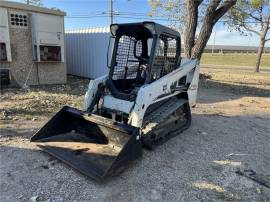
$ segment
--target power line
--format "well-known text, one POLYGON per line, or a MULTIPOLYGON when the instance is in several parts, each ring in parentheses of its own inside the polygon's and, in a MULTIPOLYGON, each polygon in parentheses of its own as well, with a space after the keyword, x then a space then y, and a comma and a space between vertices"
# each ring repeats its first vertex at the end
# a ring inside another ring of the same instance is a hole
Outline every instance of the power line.
MULTIPOLYGON (((110 17, 111 21, 110 20, 111 24, 113 23, 113 19, 114 17, 121 18, 133 19, 146 20, 144 19, 151 20, 155 20, 173 22, 177 22, 181 20, 176 18, 172 19, 168 19, 168 17, 166 16, 149 16, 149 15, 145 13, 131 12, 124 12, 114 11, 112 5, 113 4, 110 4, 110 12, 100 11, 102 12, 88 13, 75 13, 78 15, 69 15, 65 17, 68 18, 89 18, 106 17, 110 17)), ((244 23, 251 24, 258 24, 261 22, 251 21, 247 21, 244 23)), ((222 22, 229 22, 229 20, 220 20, 219 23, 222 22)), ((198 19, 202 19, 206 16, 198 16, 198 19)), ((112 0, 110 0, 110 2, 114 1, 112 0)))
MULTIPOLYGON (((126 19, 131 19, 148 20, 155 20, 162 21, 172 22, 177 22, 180 20, 174 19, 158 18, 154 18, 150 16, 148 17, 137 17, 131 16, 120 14, 113 14, 114 17, 126 19)), ((75 16, 69 15, 64 18, 74 18, 83 19, 100 18, 105 18, 112 17, 112 15, 105 15, 102 14, 98 15, 81 15, 75 16)), ((259 24, 259 22, 251 21, 246 22, 244 23, 251 24, 259 24)), ((220 20, 219 23, 222 23, 229 22, 229 20, 220 20)))
MULTIPOLYGON (((133 19, 131 18, 138 19, 148 19, 166 21, 174 21, 176 22, 180 20, 180 19, 175 18, 173 19, 168 19, 168 16, 164 16, 158 15, 150 16, 149 14, 140 12, 124 12, 114 11, 111 7, 110 12, 103 11, 95 12, 96 14, 97 15, 93 15, 93 12, 90 13, 86 12, 82 12, 76 13, 77 15, 68 15, 68 17, 73 18, 71 17, 76 16, 76 18, 82 17, 83 18, 89 18, 93 17, 102 16, 107 17, 107 15, 123 18, 122 16, 126 16, 125 18, 128 18, 133 19), (139 18, 140 17, 142 18, 139 18)), ((246 21, 245 23, 257 24, 262 22, 252 21, 246 21)), ((205 16, 198 16, 198 19, 204 19, 205 16)), ((222 20, 218 22, 228 22, 229 20, 222 20)), ((112 0, 111 0, 109 1, 114 1, 112 0)))

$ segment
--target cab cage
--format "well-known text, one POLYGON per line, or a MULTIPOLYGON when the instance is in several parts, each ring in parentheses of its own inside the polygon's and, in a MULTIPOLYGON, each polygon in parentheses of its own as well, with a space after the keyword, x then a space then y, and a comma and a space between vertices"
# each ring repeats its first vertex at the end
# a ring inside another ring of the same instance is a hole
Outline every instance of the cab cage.
POLYGON ((130 100, 134 100, 136 97, 137 91, 142 85, 150 83, 164 76, 177 68, 180 64, 181 56, 180 57, 181 49, 181 43, 180 34, 172 29, 153 22, 143 22, 140 23, 112 24, 110 27, 112 35, 115 39, 108 80, 107 85, 114 96, 121 99, 130 100))

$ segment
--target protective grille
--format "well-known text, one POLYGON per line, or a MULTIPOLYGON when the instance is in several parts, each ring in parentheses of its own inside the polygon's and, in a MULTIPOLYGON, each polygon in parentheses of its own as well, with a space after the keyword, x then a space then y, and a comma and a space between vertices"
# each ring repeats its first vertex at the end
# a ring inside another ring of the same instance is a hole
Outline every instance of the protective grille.
POLYGON ((160 35, 159 42, 159 46, 156 51, 155 57, 152 69, 152 79, 155 80, 169 73, 175 69, 177 64, 177 48, 176 43, 177 45, 177 40, 168 36, 164 35, 160 35))
POLYGON ((114 68, 114 70, 112 78, 113 80, 126 79, 134 79, 136 78, 139 66, 139 61, 134 55, 134 49, 135 43, 136 45, 136 56, 140 56, 142 52, 142 43, 143 42, 139 41, 136 43, 136 39, 134 37, 130 37, 125 35, 123 35, 119 40, 117 52, 116 57, 116 65, 114 68))

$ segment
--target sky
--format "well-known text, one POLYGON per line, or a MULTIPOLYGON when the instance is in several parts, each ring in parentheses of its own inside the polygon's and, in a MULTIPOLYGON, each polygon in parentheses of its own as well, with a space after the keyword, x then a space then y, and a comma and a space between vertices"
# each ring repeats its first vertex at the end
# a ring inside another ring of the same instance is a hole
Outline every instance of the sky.
MULTIPOLYGON (((43 6, 50 8, 57 8, 66 12, 68 14, 65 18, 65 29, 67 30, 79 28, 98 27, 104 27, 109 26, 110 22, 109 16, 108 16, 110 4, 109 5, 109 0, 42 0, 43 6)), ((150 9, 147 0, 113 0, 113 9, 116 14, 114 18, 114 23, 137 22, 147 20, 150 22, 151 18, 147 17, 147 13, 149 13, 150 9), (117 12, 118 13, 124 14, 120 16, 117 16, 117 12)), ((224 26, 223 23, 218 23, 214 28, 212 35, 208 42, 209 45, 213 44, 220 45, 233 45, 254 46, 258 46, 259 41, 259 37, 255 35, 242 36, 237 32, 230 32, 227 27, 224 26)), ((161 24, 167 25, 170 22, 165 18, 158 20, 153 20, 161 24)), ((265 46, 270 46, 270 40, 265 46)), ((23 1, 21 0, 12 0, 15 1, 23 1)), ((270 37, 270 33, 268 33, 269 38, 270 37)))

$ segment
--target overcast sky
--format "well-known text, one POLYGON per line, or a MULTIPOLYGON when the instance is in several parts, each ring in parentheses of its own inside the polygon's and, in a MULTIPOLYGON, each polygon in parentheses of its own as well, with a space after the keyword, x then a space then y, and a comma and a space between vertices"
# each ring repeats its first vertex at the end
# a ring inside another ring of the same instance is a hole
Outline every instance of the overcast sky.
MULTIPOLYGON (((65 28, 68 29, 80 28, 93 27, 102 27, 109 26, 110 21, 108 16, 109 6, 109 0, 42 0, 43 6, 50 8, 54 7, 64 11, 67 13, 67 17, 65 19, 65 28)), ((152 19, 147 17, 147 13, 151 10, 146 0, 114 0, 114 11, 125 15, 117 16, 115 17, 114 22, 120 23, 127 22, 136 22, 146 20, 150 20, 152 19)), ((255 35, 242 36, 237 32, 230 32, 227 27, 224 26, 223 23, 218 23, 215 27, 211 37, 208 44, 213 44, 214 42, 218 45, 238 45, 253 46, 257 46, 259 41, 259 37, 255 35)), ((154 20, 157 22, 165 25, 169 23, 165 17, 159 20, 154 20)), ((266 46, 270 46, 270 42, 268 42, 266 46)), ((16 1, 23 1, 21 0, 13 0, 16 1)), ((268 33, 268 34, 270 38, 270 33, 268 33)))

